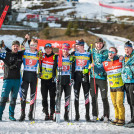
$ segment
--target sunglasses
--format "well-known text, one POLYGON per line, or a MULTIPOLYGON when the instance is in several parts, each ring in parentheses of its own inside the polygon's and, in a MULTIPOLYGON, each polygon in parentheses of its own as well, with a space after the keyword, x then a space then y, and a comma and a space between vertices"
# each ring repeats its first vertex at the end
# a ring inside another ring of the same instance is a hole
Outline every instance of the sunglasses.
POLYGON ((50 44, 46 44, 45 47, 52 47, 52 45, 50 44))
POLYGON ((34 44, 30 44, 31 47, 36 47, 38 46, 34 44))
POLYGON ((114 54, 116 53, 112 51, 108 51, 108 53, 110 53, 114 54))

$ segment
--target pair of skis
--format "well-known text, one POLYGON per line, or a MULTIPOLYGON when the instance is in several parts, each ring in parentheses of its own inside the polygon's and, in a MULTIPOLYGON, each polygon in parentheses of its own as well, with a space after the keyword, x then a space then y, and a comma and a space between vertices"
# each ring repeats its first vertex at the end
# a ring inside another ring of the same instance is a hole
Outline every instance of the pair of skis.
POLYGON ((61 99, 61 83, 62 69, 62 46, 61 44, 59 48, 58 63, 58 73, 57 77, 56 90, 56 122, 59 123, 60 123, 60 113, 61 99))

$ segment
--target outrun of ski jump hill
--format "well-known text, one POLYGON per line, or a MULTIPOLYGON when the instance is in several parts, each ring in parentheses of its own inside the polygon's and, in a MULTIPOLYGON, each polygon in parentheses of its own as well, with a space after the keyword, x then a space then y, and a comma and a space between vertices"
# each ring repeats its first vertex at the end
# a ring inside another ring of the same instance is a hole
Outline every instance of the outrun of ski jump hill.
MULTIPOLYGON (((23 122, 13 122, 8 119, 9 115, 8 114, 8 109, 9 103, 7 103, 3 116, 3 120, 0 124, 0 134, 38 134, 69 134, 71 133, 76 134, 87 134, 85 133, 94 134, 103 134, 105 133, 110 134, 114 133, 115 134, 133 134, 134 132, 134 128, 128 129, 130 128, 120 127, 114 126, 108 123, 103 123, 99 122, 95 123, 89 123, 85 121, 85 115, 84 98, 82 89, 81 88, 80 99, 80 121, 78 122, 74 122, 74 118, 75 114, 74 109, 74 104, 73 99, 74 101, 74 95, 73 90, 72 88, 71 105, 73 118, 72 119, 72 124, 66 122, 65 123, 63 119, 64 113, 64 94, 63 94, 61 102, 61 123, 57 124, 56 122, 50 121, 44 121, 44 113, 42 113, 42 109, 40 89, 40 81, 39 79, 38 88, 38 92, 36 106, 35 119, 35 123, 31 123, 28 119, 27 117, 29 109, 29 104, 27 104, 26 109, 26 120, 23 122)), ((77 8, 76 6, 76 10, 78 10, 78 14, 87 16, 91 14, 95 13, 99 14, 100 10, 100 8, 98 4, 98 0, 81 0, 77 8), (81 6, 81 11, 80 9, 81 6)), ((101 37, 105 40, 108 47, 112 46, 116 46, 119 50, 119 54, 124 54, 124 49, 123 45, 127 39, 122 38, 113 36, 96 34, 96 35, 101 37)), ((16 40, 22 41, 23 39, 19 37, 6 35, 4 36, 0 36, 0 40, 3 40, 2 39, 10 46, 12 45, 10 45, 12 41, 18 39, 16 40)), ((20 110, 19 97, 18 95, 17 103, 15 111, 15 118, 19 120, 20 114, 20 110)), ((126 111, 125 115, 126 117, 126 121, 127 123, 130 119, 130 112, 129 107, 125 98, 125 103, 124 103, 126 111)), ((103 113, 103 106, 101 98, 99 93, 99 100, 98 98, 99 108, 99 117, 101 117, 103 113)), ((113 107, 109 93, 108 92, 110 107, 110 118, 114 119, 114 111, 113 107)), ((105 9, 104 7, 103 11, 112 12, 115 14, 117 13, 119 17, 119 12, 115 10, 111 9, 105 9)), ((2 88, 2 80, 0 80, 0 91, 2 88)), ((124 12, 124 15, 132 14, 130 12, 124 12)), ((91 113, 91 108, 92 110, 91 103, 90 105, 90 112, 91 113)), ((90 114, 90 115, 92 120, 92 114, 90 114)), ((28 101, 29 99, 29 93, 28 95, 28 101)))

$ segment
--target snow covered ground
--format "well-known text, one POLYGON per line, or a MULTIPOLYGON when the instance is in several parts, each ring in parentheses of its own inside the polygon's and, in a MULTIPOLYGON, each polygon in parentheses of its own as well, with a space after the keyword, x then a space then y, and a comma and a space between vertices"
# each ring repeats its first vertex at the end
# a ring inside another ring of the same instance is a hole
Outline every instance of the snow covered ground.
MULTIPOLYGON (((44 117, 45 117, 44 113, 42 113, 42 109, 40 87, 40 82, 39 80, 38 87, 38 91, 36 107, 35 119, 35 123, 31 123, 28 119, 27 117, 29 109, 29 104, 27 104, 26 111, 27 115, 26 116, 26 121, 22 122, 13 122, 8 119, 9 115, 8 116, 9 108, 8 110, 9 103, 7 103, 3 116, 3 120, 0 124, 0 134, 28 134, 64 134, 73 134, 71 133, 83 134, 87 133, 94 134, 102 134, 106 133, 109 134, 115 133, 113 134, 131 134, 134 132, 134 128, 128 129, 130 128, 119 127, 112 125, 109 123, 98 122, 94 123, 89 123, 85 121, 85 113, 84 98, 82 89, 81 88, 80 99, 80 121, 78 122, 74 122, 74 118, 75 114, 74 109, 74 104, 73 99, 74 101, 74 97, 73 88, 72 91, 72 102, 71 100, 72 106, 72 125, 70 122, 69 124, 63 120, 64 114, 64 96, 62 96, 61 105, 61 123, 57 124, 56 122, 50 121, 44 121, 44 117)), ((124 51, 124 42, 128 40, 123 38, 112 36, 104 35, 100 35, 96 34, 101 37, 105 40, 108 47, 113 46, 119 47, 118 48, 121 55, 124 51)), ((18 39, 20 42, 23 39, 15 36, 8 36, 4 35, 6 36, 0 36, 0 40, 3 39, 7 40, 11 42, 13 41, 11 40, 18 39)), ((16 119, 19 119, 20 115, 20 113, 19 94, 18 96, 17 103, 15 111, 15 115, 16 119)), ((129 106, 125 99, 125 104, 126 114, 125 112, 126 117, 126 121, 127 123, 130 119, 130 113, 129 106)), ((103 113, 103 106, 101 98, 99 93, 98 104, 99 102, 99 117, 101 117, 103 113)), ((108 92, 110 107, 110 118, 114 120, 114 111, 110 96, 108 92)), ((2 80, 0 80, 0 91, 2 88, 2 80)), ((91 119, 92 117, 91 111, 92 107, 90 103, 90 113, 91 119)), ((28 101, 30 95, 28 95, 28 101)))

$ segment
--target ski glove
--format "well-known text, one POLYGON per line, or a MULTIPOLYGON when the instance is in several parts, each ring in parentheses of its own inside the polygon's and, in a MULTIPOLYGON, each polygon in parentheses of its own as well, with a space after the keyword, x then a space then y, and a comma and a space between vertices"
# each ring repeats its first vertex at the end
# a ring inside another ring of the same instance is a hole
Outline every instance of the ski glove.
POLYGON ((17 65, 13 64, 15 65, 12 65, 8 68, 12 69, 16 69, 17 67, 17 65))
POLYGON ((38 78, 41 78, 42 74, 40 71, 37 75, 38 78))
POLYGON ((70 56, 70 61, 73 62, 75 61, 75 57, 74 56, 70 56))
POLYGON ((82 70, 83 74, 86 74, 90 71, 88 69, 84 69, 82 70))
POLYGON ((54 77, 52 77, 52 82, 55 83, 56 83, 56 78, 54 77))
POLYGON ((2 41, 4 40, 0 41, 0 48, 4 47, 4 41, 2 41))
POLYGON ((70 82, 69 86, 70 84, 70 86, 74 85, 74 79, 71 79, 70 82))

